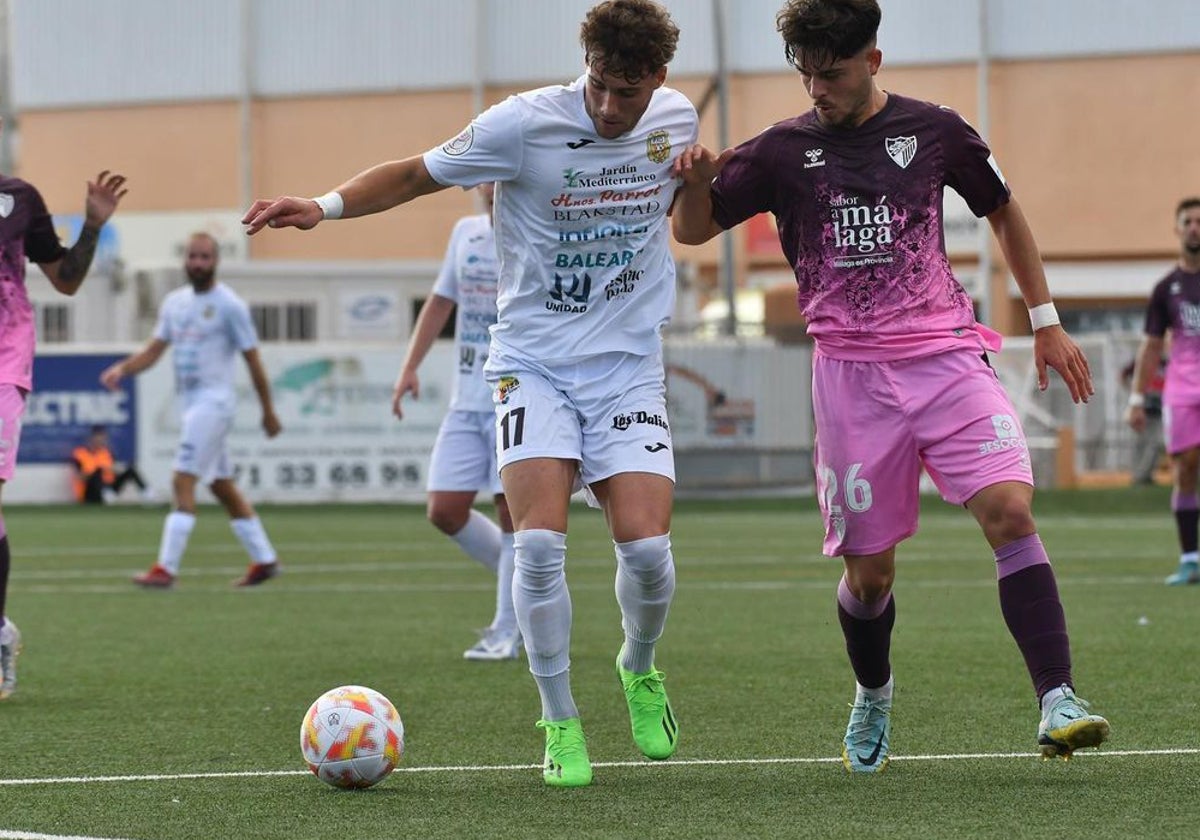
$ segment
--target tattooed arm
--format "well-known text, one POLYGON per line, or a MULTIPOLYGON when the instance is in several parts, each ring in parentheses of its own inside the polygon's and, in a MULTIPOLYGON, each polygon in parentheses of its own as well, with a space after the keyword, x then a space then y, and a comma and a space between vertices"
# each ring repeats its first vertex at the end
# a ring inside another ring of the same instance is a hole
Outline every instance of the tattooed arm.
POLYGON ((57 291, 72 296, 79 288, 93 260, 101 229, 111 216, 127 190, 121 188, 126 179, 122 176, 105 171, 100 174, 95 182, 88 182, 84 222, 77 241, 59 260, 40 264, 41 268, 57 291))

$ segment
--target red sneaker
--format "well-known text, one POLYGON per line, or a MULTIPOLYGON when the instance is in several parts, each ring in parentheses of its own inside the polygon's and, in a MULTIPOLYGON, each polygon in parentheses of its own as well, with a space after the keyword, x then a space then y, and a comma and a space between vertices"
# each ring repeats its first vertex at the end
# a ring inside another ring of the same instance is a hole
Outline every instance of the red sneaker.
POLYGON ((252 563, 243 577, 233 582, 235 586, 242 587, 258 585, 274 577, 279 574, 279 562, 274 561, 267 563, 252 563))
POLYGON ((145 573, 133 577, 133 582, 138 585, 147 588, 169 588, 175 583, 175 576, 159 565, 155 564, 145 573))

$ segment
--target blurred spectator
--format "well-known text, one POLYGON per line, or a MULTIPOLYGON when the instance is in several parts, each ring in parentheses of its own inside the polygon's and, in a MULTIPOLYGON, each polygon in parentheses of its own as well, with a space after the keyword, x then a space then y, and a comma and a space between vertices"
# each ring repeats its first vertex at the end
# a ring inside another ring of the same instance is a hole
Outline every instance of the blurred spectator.
POLYGON ((74 484, 75 498, 79 503, 100 504, 109 503, 119 494, 126 483, 131 482, 137 486, 144 500, 151 498, 151 490, 138 472, 135 466, 131 464, 119 470, 110 448, 107 430, 102 426, 93 426, 85 443, 72 452, 72 461, 75 472, 74 484))

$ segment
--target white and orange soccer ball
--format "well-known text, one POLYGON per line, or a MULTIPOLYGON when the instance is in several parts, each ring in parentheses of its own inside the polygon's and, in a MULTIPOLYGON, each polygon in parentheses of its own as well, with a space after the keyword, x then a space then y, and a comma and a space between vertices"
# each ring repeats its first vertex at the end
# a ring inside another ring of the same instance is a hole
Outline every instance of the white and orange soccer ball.
POLYGON ((303 719, 300 735, 301 752, 308 767, 322 781, 339 788, 367 788, 383 780, 400 761, 403 752, 404 734, 402 721, 393 704, 383 694, 363 686, 348 685, 332 689, 313 701, 303 719))

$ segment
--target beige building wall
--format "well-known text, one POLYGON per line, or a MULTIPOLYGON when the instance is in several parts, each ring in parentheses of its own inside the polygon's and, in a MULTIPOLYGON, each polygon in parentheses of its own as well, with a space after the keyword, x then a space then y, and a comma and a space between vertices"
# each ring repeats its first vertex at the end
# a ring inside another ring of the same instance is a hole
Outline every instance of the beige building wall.
MULTIPOLYGON (((1169 258, 1177 248, 1171 233, 1171 209, 1181 195, 1200 193, 1200 157, 1194 151, 1198 130, 1195 103, 1200 102, 1200 56, 1190 54, 994 63, 991 72, 991 143, 1048 259, 1169 258)), ((76 213, 82 208, 84 181, 106 166, 129 175, 128 211, 241 208, 240 110, 236 101, 187 104, 21 113, 17 173, 38 185, 53 212, 76 213)), ((422 151, 457 133, 474 113, 470 90, 254 101, 251 115, 253 190, 259 196, 321 193, 368 165, 422 151)), ((258 259, 439 259, 455 218, 474 210, 472 197, 455 188, 378 217, 323 226, 312 233, 269 232, 251 242, 250 255, 258 259)), ((768 124, 806 110, 809 102, 796 73, 734 77, 731 84, 730 137, 734 143, 752 136, 768 124)), ((887 67, 886 57, 879 79, 885 88, 952 106, 977 124, 975 65, 887 67)), ((677 78, 671 82, 698 103, 707 87, 707 79, 677 78)), ((714 101, 702 119, 702 141, 717 144, 717 111, 714 101)), ((712 266, 720 255, 717 244, 682 252, 712 266)), ((497 88, 486 93, 487 102, 497 101, 510 91, 497 88)))

